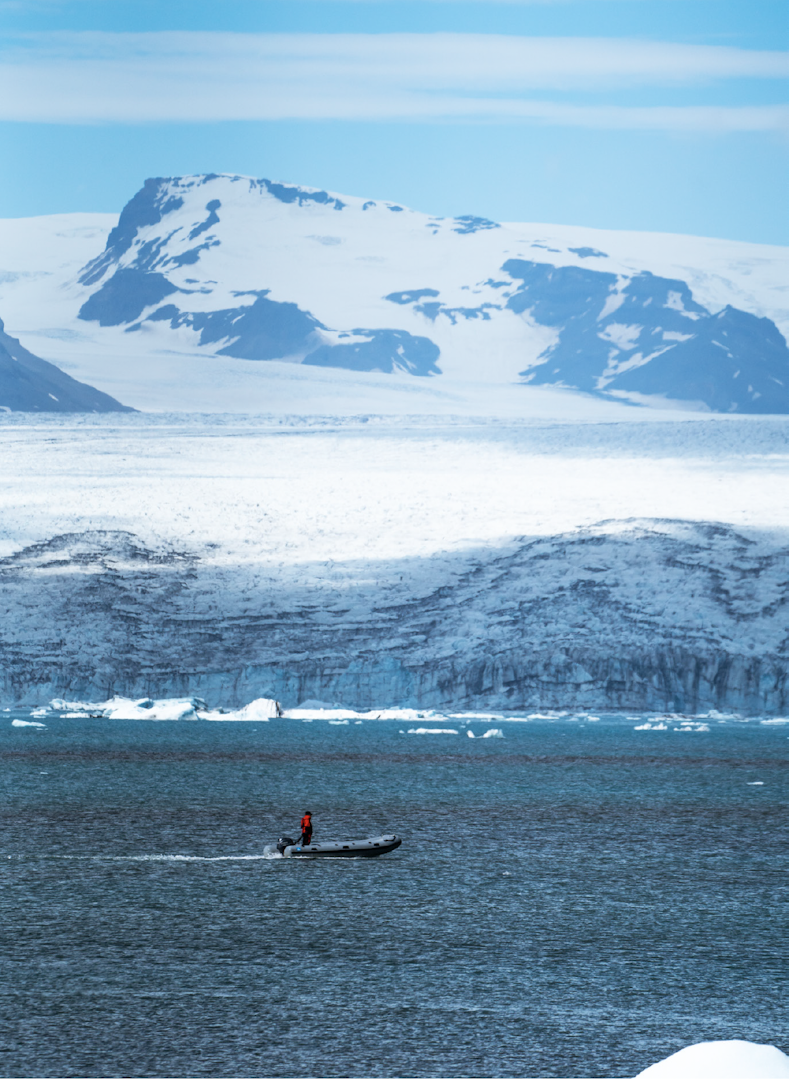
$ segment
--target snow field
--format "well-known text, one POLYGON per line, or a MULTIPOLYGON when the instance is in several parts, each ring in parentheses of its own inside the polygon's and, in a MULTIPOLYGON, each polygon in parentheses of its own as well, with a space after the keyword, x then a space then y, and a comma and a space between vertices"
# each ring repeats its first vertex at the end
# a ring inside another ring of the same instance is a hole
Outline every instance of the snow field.
POLYGON ((0 422, 4 475, 0 506, 3 523, 0 557, 58 534, 100 529, 128 530, 153 547, 164 544, 200 555, 205 565, 255 564, 263 575, 318 578, 342 588, 347 573, 337 565, 354 563, 352 573, 364 575, 366 564, 429 555, 432 567, 421 587, 432 588, 436 575, 451 574, 460 554, 479 548, 505 548, 514 537, 551 535, 611 519, 654 518, 725 522, 739 529, 773 534, 779 543, 789 529, 789 503, 779 495, 789 480, 789 422, 707 421, 698 424, 588 425, 581 428, 557 425, 446 424, 441 422, 358 424, 330 431, 298 423, 279 431, 252 417, 221 426, 199 416, 162 422, 132 416, 129 422, 32 419, 0 422))

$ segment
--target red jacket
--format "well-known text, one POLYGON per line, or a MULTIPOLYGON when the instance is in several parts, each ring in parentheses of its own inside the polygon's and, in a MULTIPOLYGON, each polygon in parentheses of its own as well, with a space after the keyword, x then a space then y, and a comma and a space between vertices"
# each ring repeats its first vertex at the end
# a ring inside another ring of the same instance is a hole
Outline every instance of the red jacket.
POLYGON ((311 819, 311 815, 304 815, 301 820, 301 826, 302 832, 306 831, 310 831, 312 828, 311 819))

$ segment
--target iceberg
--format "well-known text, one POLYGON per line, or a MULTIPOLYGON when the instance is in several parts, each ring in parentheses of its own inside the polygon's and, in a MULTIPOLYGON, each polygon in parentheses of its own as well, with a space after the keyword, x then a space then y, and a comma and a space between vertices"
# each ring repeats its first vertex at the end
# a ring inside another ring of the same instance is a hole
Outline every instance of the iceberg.
POLYGON ((265 722, 282 714, 280 708, 276 700, 265 698, 258 698, 238 710, 227 712, 198 710, 197 719, 216 721, 246 721, 265 722))
POLYGON ((409 728, 407 734, 459 734, 458 730, 453 728, 432 728, 421 727, 417 728, 409 728))
POLYGON ((282 714, 279 705, 274 699, 258 698, 236 711, 209 710, 202 699, 194 696, 189 698, 141 699, 133 700, 117 696, 102 703, 72 701, 56 698, 50 702, 50 708, 67 718, 101 718, 113 720, 146 720, 167 721, 190 720, 229 721, 265 721, 282 714))

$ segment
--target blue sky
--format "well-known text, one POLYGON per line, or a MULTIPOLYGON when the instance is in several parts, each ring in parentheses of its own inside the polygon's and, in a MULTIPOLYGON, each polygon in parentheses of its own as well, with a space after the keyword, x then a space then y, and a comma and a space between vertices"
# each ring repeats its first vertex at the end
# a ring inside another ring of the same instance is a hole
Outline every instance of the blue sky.
POLYGON ((789 7, 784 0, 426 0, 222 0, 0 0, 0 121, 4 150, 0 181, 0 217, 86 210, 118 211, 147 176, 208 172, 244 173, 404 203, 435 215, 478 214, 492 218, 690 233, 789 244, 789 7))

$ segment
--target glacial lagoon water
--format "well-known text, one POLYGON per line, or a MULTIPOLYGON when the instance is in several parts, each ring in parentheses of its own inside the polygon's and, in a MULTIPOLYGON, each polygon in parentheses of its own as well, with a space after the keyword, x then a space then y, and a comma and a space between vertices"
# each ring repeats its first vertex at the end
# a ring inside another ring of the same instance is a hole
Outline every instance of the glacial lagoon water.
POLYGON ((307 723, 287 718, 258 723, 156 722, 44 717, 44 727, 12 726, 30 712, 0 712, 3 829, 0 844, 0 1071, 7 1076, 284 1077, 629 1076, 691 1042, 737 1038, 789 1047, 787 1008, 789 864, 789 724, 711 720, 683 731, 676 721, 644 729, 645 717, 469 722, 477 737, 495 725, 505 736, 469 739, 463 721, 307 723), (304 809, 313 811, 317 839, 395 831, 405 839, 400 850, 378 860, 295 861, 263 858, 264 845, 293 832, 304 809), (415 727, 455 728, 459 734, 407 734, 415 727))

